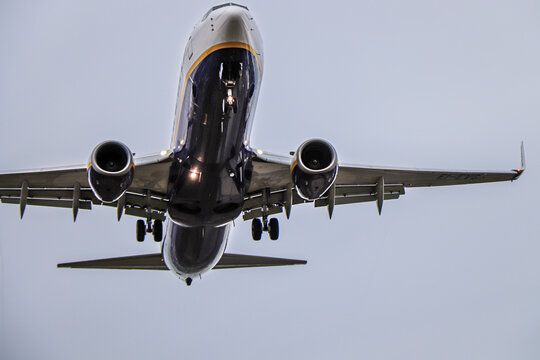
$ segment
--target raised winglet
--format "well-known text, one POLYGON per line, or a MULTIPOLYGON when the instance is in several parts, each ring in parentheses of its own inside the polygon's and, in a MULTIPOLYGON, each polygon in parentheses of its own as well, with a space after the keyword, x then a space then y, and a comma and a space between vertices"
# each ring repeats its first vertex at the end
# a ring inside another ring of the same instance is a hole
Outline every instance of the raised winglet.
POLYGON ((518 179, 520 175, 524 172, 526 168, 525 155, 524 147, 524 143, 522 140, 521 145, 521 167, 520 169, 516 169, 512 170, 517 173, 516 174, 512 180, 512 181, 518 179))

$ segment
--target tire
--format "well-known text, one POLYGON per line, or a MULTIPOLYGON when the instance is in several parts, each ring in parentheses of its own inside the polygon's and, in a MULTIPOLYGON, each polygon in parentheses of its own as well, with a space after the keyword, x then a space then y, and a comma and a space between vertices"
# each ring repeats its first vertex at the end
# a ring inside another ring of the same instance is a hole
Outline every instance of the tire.
POLYGON ((277 240, 279 237, 279 223, 277 218, 271 218, 268 225, 269 229, 268 231, 271 240, 277 240))
POLYGON ((146 226, 144 220, 140 220, 137 220, 136 227, 136 237, 138 242, 143 242, 146 234, 146 226))
POLYGON ((154 223, 153 227, 153 231, 154 241, 157 242, 161 242, 163 237, 163 225, 161 220, 155 220, 154 223))
POLYGON ((253 240, 258 241, 261 239, 262 235, 262 223, 260 219, 256 218, 252 220, 252 236, 253 240))

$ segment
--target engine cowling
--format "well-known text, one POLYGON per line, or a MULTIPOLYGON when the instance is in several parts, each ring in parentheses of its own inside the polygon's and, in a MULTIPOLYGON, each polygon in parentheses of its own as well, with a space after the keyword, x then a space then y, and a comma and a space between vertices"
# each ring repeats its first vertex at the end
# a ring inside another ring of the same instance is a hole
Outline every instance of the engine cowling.
POLYGON ((333 146, 327 141, 320 139, 313 139, 302 143, 296 152, 291 168, 291 175, 298 194, 303 198, 307 200, 315 200, 321 197, 333 184, 337 176, 338 166, 337 154, 333 146))
POLYGON ((96 146, 92 152, 90 158, 90 163, 88 169, 88 181, 95 195, 103 202, 113 202, 119 199, 125 192, 132 183, 134 172, 133 157, 129 148, 123 143, 116 141, 106 141, 96 146))

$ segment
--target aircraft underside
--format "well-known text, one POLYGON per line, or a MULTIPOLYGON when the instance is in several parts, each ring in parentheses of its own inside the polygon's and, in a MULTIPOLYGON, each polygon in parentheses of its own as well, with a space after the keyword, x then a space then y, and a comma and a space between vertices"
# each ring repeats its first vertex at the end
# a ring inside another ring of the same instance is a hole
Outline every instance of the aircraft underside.
POLYGON ((307 140, 288 156, 274 155, 250 148, 249 139, 262 78, 263 66, 262 40, 252 16, 245 6, 229 3, 211 8, 195 27, 188 41, 182 66, 171 146, 161 153, 138 157, 124 144, 117 141, 106 141, 97 145, 91 153, 89 163, 80 166, 13 172, 0 174, 0 198, 2 203, 19 204, 21 219, 28 205, 71 208, 75 221, 80 210, 89 210, 98 205, 115 207, 118 221, 124 214, 137 217, 137 241, 144 241, 146 233, 152 233, 155 241, 160 242, 163 237, 163 221, 167 224, 161 253, 64 263, 58 267, 114 269, 170 270, 190 286, 192 279, 212 269, 236 268, 306 264, 303 260, 287 259, 225 253, 231 222, 242 214, 243 220, 252 220, 252 238, 259 241, 265 230, 273 241, 279 236, 278 219, 268 217, 283 212, 289 217, 293 205, 310 203, 317 207, 325 207, 331 219, 335 205, 375 202, 377 210, 381 215, 383 202, 404 196, 406 187, 428 187, 516 180, 525 169, 523 144, 521 148, 522 167, 508 171, 471 171, 412 169, 343 164, 338 161, 337 151, 328 141, 320 139, 307 140))

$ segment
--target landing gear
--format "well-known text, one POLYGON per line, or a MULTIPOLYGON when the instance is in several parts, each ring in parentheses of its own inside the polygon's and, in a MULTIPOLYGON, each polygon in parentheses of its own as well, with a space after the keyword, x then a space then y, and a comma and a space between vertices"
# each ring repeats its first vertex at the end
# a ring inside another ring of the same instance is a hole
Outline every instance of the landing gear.
POLYGON ((232 87, 234 87, 234 83, 231 88, 227 88, 227 94, 222 103, 223 114, 226 114, 230 108, 235 114, 238 110, 236 98, 233 96, 232 87))
POLYGON ((277 219, 275 218, 271 218, 268 225, 268 229, 269 235, 271 240, 277 240, 279 236, 279 223, 277 219))
POLYGON ((143 242, 146 234, 146 225, 144 221, 145 220, 137 220, 136 227, 136 237, 138 242, 143 242))
POLYGON ((162 241, 163 233, 163 228, 162 221, 160 220, 155 220, 153 226, 152 233, 153 231, 154 241, 156 242, 160 242, 162 241))
POLYGON ((230 109, 233 113, 237 113, 238 107, 237 101, 233 93, 233 90, 236 86, 242 75, 242 71, 243 65, 241 62, 222 62, 220 69, 220 78, 222 83, 226 90, 226 94, 223 100, 222 107, 224 117, 230 109))
POLYGON ((277 218, 271 218, 268 222, 268 218, 265 216, 263 216, 263 219, 256 218, 252 220, 252 236, 253 240, 258 241, 261 239, 263 231, 268 232, 271 240, 277 240, 279 236, 279 222, 277 218))
POLYGON ((256 218, 252 220, 252 236, 253 240, 258 241, 261 239, 263 229, 261 220, 257 218, 256 218))
POLYGON ((143 242, 147 233, 153 233, 154 241, 158 242, 162 241, 163 233, 163 226, 161 220, 155 220, 152 225, 151 219, 148 219, 146 224, 144 220, 140 219, 141 220, 137 220, 136 227, 136 237, 138 242, 143 242))

